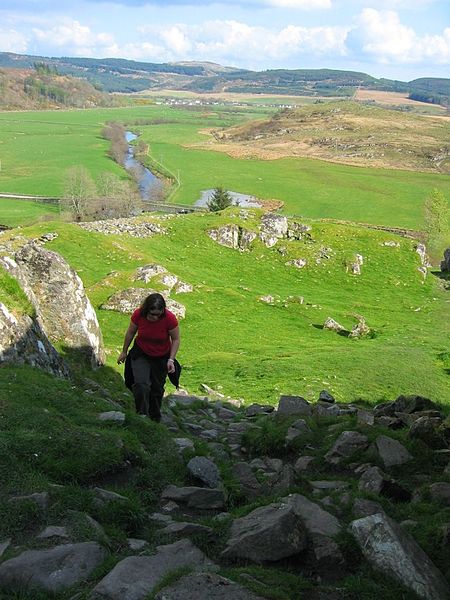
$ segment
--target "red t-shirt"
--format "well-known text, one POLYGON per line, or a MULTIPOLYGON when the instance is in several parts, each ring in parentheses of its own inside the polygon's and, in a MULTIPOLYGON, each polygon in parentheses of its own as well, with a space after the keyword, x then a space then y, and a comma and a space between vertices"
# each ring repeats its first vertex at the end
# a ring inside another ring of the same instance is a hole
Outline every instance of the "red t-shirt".
POLYGON ((156 321, 150 321, 146 318, 141 316, 140 309, 136 309, 131 316, 131 321, 138 327, 136 343, 147 355, 155 357, 162 357, 170 354, 171 342, 168 332, 178 326, 178 321, 176 317, 173 313, 166 309, 164 315, 156 321))

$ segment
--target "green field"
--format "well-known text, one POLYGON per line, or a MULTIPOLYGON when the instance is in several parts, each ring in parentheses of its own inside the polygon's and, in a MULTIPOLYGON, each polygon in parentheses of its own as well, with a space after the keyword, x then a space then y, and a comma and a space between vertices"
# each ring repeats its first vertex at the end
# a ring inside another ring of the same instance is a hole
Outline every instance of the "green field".
MULTIPOLYGON (((261 198, 283 200, 285 214, 296 214, 312 218, 332 218, 420 229, 423 224, 423 202, 430 190, 435 187, 450 195, 450 175, 354 167, 307 159, 283 159, 268 161, 232 158, 221 153, 189 147, 206 139, 205 129, 227 127, 249 120, 266 117, 273 109, 215 106, 174 108, 160 104, 128 108, 12 113, 0 113, 0 141, 1 155, 0 192, 59 196, 63 190, 65 169, 75 165, 85 165, 94 178, 106 170, 127 178, 126 173, 107 156, 108 144, 100 135, 105 122, 115 120, 130 124, 141 118, 154 122, 146 125, 128 125, 135 131, 139 131, 150 147, 149 165, 158 163, 180 180, 180 186, 172 193, 171 200, 185 204, 195 203, 202 190, 221 185, 230 190, 256 195, 261 198)), ((14 224, 30 222, 25 213, 22 220, 19 215, 14 224)))
POLYGON ((235 223, 247 229, 258 230, 259 218, 253 211, 247 219, 241 219, 234 208, 221 214, 185 215, 162 221, 169 233, 145 239, 89 233, 74 225, 60 223, 42 224, 21 230, 24 235, 34 237, 48 231, 58 231, 59 237, 47 247, 61 253, 78 272, 97 311, 108 351, 108 365, 116 370, 115 361, 129 317, 99 308, 114 291, 139 284, 133 278, 136 267, 153 262, 161 264, 184 281, 194 285, 194 293, 174 295, 175 299, 187 307, 187 318, 181 324, 183 340, 180 355, 184 368, 183 385, 195 394, 202 382, 249 401, 275 403, 280 393, 300 394, 313 401, 324 387, 328 389, 340 400, 351 401, 360 398, 372 403, 394 398, 401 393, 422 394, 444 403, 449 402, 448 295, 439 279, 430 273, 424 282, 418 270, 420 263, 413 241, 383 232, 313 221, 313 242, 282 241, 288 252, 284 257, 274 248, 268 249, 257 241, 250 252, 241 252, 220 246, 207 237, 207 229, 223 224, 235 223), (364 315, 374 335, 362 340, 353 340, 321 328, 329 315, 349 330, 356 322, 355 314, 364 315), (365 256, 361 276, 350 275, 346 268, 357 252, 365 256), (284 265, 288 259, 304 257, 309 265, 301 270, 284 265), (276 298, 274 306, 258 299, 269 293, 276 298), (400 247, 386 247, 381 243, 394 240, 400 247), (324 247, 329 258, 316 262, 324 247))

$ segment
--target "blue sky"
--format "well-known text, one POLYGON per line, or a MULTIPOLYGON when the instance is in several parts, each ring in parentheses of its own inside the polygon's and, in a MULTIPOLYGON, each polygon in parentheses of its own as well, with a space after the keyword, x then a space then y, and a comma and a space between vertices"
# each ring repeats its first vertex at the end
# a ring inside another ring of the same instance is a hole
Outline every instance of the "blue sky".
POLYGON ((424 76, 450 78, 450 0, 224 0, 217 2, 206 0, 119 0, 104 2, 100 0, 0 0, 0 51, 52 56, 118 57, 151 62, 206 60, 226 65, 257 70, 273 68, 329 68, 362 71, 377 77, 387 77, 405 81, 424 76))

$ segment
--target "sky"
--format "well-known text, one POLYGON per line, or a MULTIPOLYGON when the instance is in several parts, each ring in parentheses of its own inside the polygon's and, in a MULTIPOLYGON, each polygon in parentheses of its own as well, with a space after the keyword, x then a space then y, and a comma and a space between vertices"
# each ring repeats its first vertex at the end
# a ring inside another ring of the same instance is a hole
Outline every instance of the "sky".
POLYGON ((251 70, 325 68, 361 71, 374 76, 408 81, 420 77, 450 77, 450 0, 243 0, 111 0, 0 0, 0 51, 46 56, 116 57, 148 62, 207 61, 251 70))

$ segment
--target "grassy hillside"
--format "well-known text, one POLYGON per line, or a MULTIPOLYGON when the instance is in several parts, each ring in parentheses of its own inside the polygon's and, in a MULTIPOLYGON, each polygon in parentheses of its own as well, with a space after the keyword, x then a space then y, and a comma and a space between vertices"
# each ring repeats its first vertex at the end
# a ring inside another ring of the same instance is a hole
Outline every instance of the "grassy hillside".
POLYGON ((41 224, 21 230, 24 235, 35 236, 51 230, 60 234, 48 247, 61 253, 78 272, 97 311, 107 347, 108 366, 117 371, 115 361, 129 320, 128 316, 99 309, 114 291, 139 284, 133 280, 135 268, 156 261, 185 281, 194 285, 194 293, 172 296, 187 306, 187 318, 181 324, 183 341, 180 357, 184 366, 183 385, 197 393, 201 382, 249 401, 275 403, 280 393, 301 394, 312 401, 326 387, 340 400, 349 401, 360 398, 372 404, 402 393, 419 393, 441 402, 448 402, 448 374, 450 366, 448 351, 448 292, 432 273, 424 280, 418 269, 420 263, 413 241, 383 232, 321 222, 312 222, 312 241, 285 241, 278 243, 287 249, 283 257, 275 247, 269 250, 257 240, 250 252, 241 252, 220 246, 207 236, 209 228, 234 223, 257 232, 261 215, 253 210, 246 219, 241 217, 238 209, 229 209, 221 214, 186 215, 163 219, 168 234, 145 239, 89 233, 74 225, 58 223, 41 224), (333 317, 349 330, 356 322, 355 315, 363 315, 374 332, 367 339, 355 340, 321 329, 327 317, 333 317), (361 276, 352 275, 346 270, 358 252, 364 257, 361 276), (308 265, 300 270, 284 264, 292 258, 304 258, 308 265), (271 294, 275 299, 273 306, 262 302, 259 297, 271 294), (399 247, 382 245, 386 241, 399 243, 399 247))
POLYGON ((450 132, 450 120, 426 118, 359 104, 354 102, 330 102, 281 112, 266 121, 250 123, 235 127, 227 131, 219 131, 214 135, 218 141, 225 143, 224 151, 237 156, 248 154, 269 158, 279 158, 289 156, 313 157, 343 163, 378 167, 450 173, 450 150, 448 143, 450 132))
POLYGON ((67 107, 84 108, 99 106, 110 106, 119 104, 118 99, 100 91, 84 79, 75 78, 68 75, 61 75, 49 69, 34 70, 30 69, 0 69, 0 110, 26 110, 67 107))

